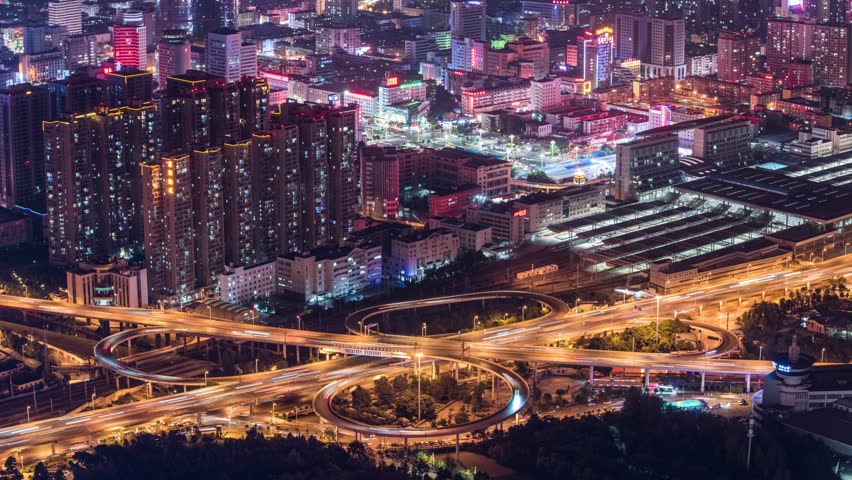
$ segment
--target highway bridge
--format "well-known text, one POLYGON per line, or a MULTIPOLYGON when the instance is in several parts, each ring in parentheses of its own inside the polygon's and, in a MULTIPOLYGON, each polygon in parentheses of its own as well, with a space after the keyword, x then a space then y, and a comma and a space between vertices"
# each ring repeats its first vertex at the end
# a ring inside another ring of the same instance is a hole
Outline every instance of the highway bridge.
POLYGON ((47 455, 46 448, 60 448, 91 435, 117 431, 161 419, 253 401, 283 399, 313 400, 317 411, 325 419, 345 429, 388 436, 438 436, 480 429, 485 425, 478 422, 458 426, 452 432, 435 429, 401 429, 366 426, 338 416, 327 406, 333 396, 364 377, 366 370, 375 376, 410 369, 414 355, 478 365, 509 385, 513 393, 509 403, 485 421, 490 425, 508 419, 525 404, 529 390, 521 379, 492 360, 510 360, 586 366, 627 367, 660 370, 734 374, 761 375, 772 371, 771 362, 715 358, 731 349, 731 335, 715 327, 724 337, 723 345, 714 352, 680 355, 567 349, 544 346, 584 333, 624 327, 647 319, 648 312, 657 310, 657 317, 669 318, 676 313, 708 311, 718 304, 719 314, 730 303, 802 286, 838 275, 850 275, 844 258, 813 267, 740 280, 734 279, 707 285, 697 292, 624 304, 590 312, 574 312, 560 300, 538 293, 510 291, 482 292, 408 302, 391 303, 362 309, 349 316, 350 335, 334 334, 232 323, 175 311, 82 306, 35 299, 0 295, 0 307, 51 314, 81 317, 121 323, 126 327, 144 325, 141 329, 126 330, 106 338, 94 348, 97 360, 114 372, 145 381, 189 385, 203 387, 182 394, 0 429, 0 452, 27 449, 28 455, 47 455), (283 370, 216 379, 216 385, 208 387, 197 378, 160 376, 133 369, 112 356, 115 347, 140 335, 171 333, 175 335, 224 338, 273 344, 300 345, 357 355, 283 370), (380 313, 413 308, 438 307, 452 303, 489 300, 497 298, 518 298, 547 304, 550 312, 542 317, 502 327, 481 330, 443 338, 359 334, 354 325, 380 313))

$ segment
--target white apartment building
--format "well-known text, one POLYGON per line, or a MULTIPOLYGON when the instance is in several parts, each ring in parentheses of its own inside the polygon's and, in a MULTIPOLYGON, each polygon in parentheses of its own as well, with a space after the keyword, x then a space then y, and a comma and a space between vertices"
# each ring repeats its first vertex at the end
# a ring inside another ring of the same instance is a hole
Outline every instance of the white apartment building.
POLYGON ((367 247, 343 247, 339 249, 321 248, 305 254, 294 254, 278 257, 277 265, 278 293, 291 293, 309 303, 315 303, 351 295, 382 282, 382 249, 380 245, 367 247))
POLYGON ((66 273, 68 296, 69 303, 81 305, 112 306, 135 308, 140 308, 149 304, 147 270, 143 268, 129 267, 126 260, 119 261, 105 264, 80 264, 77 268, 66 273))
POLYGON ((458 255, 460 247, 459 236, 446 229, 440 229, 423 232, 419 232, 400 238, 392 239, 391 244, 391 257, 388 262, 390 266, 390 277, 402 281, 422 278, 427 271, 443 266, 453 261, 458 255))
POLYGON ((546 78, 541 80, 532 80, 530 83, 530 108, 535 111, 542 111, 561 106, 561 79, 557 78, 546 78))
POLYGON ((226 271, 218 276, 219 295, 221 300, 232 304, 243 305, 258 297, 268 297, 276 292, 277 280, 276 262, 272 261, 247 268, 243 266, 235 267, 226 267, 226 271))

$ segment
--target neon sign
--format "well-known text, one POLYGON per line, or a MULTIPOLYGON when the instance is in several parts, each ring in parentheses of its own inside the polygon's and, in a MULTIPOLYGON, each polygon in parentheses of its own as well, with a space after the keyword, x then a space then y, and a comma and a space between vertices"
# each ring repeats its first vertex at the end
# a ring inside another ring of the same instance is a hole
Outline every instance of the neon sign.
POLYGON ((386 85, 390 87, 391 86, 397 86, 399 83, 399 78, 397 77, 388 77, 386 80, 386 85))
POLYGON ((524 209, 516 211, 513 214, 513 216, 518 217, 523 217, 527 215, 527 209, 524 209))

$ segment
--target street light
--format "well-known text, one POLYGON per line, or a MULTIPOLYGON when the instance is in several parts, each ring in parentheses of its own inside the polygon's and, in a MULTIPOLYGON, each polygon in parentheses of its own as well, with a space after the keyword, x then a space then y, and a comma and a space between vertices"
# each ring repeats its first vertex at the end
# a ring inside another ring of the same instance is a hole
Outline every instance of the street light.
POLYGON ((478 315, 474 315, 473 320, 473 330, 476 330, 478 322, 478 315))
POLYGON ((656 338, 656 341, 659 345, 659 324, 660 304, 661 298, 658 294, 658 296, 656 296, 656 330, 655 334, 656 338))
POLYGON ((206 305, 206 307, 208 310, 208 320, 212 320, 212 308, 210 305, 206 305))
POLYGON ((417 352, 415 355, 417 359, 417 369, 418 391, 418 421, 422 420, 421 419, 421 374, 420 370, 421 366, 422 353, 417 352))
POLYGON ((272 408, 272 415, 271 422, 274 426, 275 412, 276 403, 274 403, 273 401, 272 408))
POLYGON ((427 328, 427 324, 424 322, 422 325, 422 336, 425 337, 426 335, 427 328))
POLYGON ((210 373, 206 370, 205 369, 204 374, 205 387, 209 386, 208 383, 208 373, 210 373))
POLYGON ((93 413, 95 409, 95 403, 94 403, 96 395, 94 392, 91 396, 92 409, 93 413))
POLYGON ((824 358, 826 349, 824 346, 821 350, 821 354, 820 363, 824 363, 824 358))
POLYGON ((30 423, 30 412, 31 406, 28 405, 26 409, 27 417, 27 423, 30 423))
POLYGON ((759 360, 762 360, 762 351, 764 347, 765 346, 761 345, 759 347, 759 360))
POLYGON ((258 363, 259 359, 257 357, 255 360, 255 373, 258 373, 259 369, 258 368, 258 363))
POLYGON ((525 321, 525 314, 527 307, 528 306, 524 305, 522 307, 522 321, 525 321))

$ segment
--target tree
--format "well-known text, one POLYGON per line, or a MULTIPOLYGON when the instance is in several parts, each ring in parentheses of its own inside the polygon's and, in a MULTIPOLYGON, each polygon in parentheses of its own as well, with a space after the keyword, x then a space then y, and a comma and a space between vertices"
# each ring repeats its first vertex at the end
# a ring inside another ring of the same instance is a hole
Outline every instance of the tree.
POLYGON ((483 388, 481 384, 477 384, 471 391, 470 399, 470 403, 471 411, 475 412, 479 411, 482 407, 483 393, 483 388))
POLYGON ((513 364, 513 368, 517 374, 524 378, 528 378, 532 374, 532 370, 529 363, 520 361, 514 361, 513 364))
POLYGON ((358 384, 352 392, 352 407, 358 410, 362 410, 366 409, 370 407, 372 403, 372 397, 369 391, 358 384))
POLYGON ((5 470, 3 478, 5 480, 22 480, 24 475, 19 471, 19 467, 16 458, 13 456, 11 456, 6 459, 5 464, 5 470))
POLYGON ((387 377, 383 376, 374 381, 374 392, 379 403, 385 405, 390 405, 394 399, 394 389, 387 377))
POLYGON ((36 463, 33 473, 32 480, 50 480, 50 475, 48 470, 42 462, 36 463))
POLYGON ((544 171, 540 170, 536 170, 529 173, 526 178, 528 181, 533 182, 549 184, 554 184, 557 182, 553 178, 549 177, 544 171))
POLYGON ((398 376, 393 379, 391 383, 393 387, 394 392, 398 395, 402 392, 408 389, 409 385, 408 379, 404 376, 398 376))

